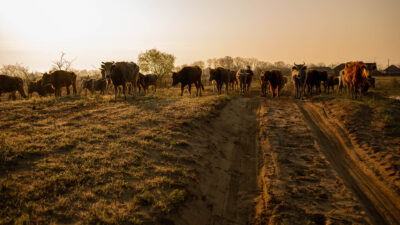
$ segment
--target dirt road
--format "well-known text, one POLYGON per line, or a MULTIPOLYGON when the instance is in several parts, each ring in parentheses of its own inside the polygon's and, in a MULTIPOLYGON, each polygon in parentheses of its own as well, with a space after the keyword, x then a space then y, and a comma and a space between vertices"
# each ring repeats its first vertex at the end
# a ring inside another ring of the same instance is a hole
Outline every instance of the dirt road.
POLYGON ((350 140, 317 108, 310 103, 284 97, 277 99, 247 98, 234 98, 222 111, 219 117, 197 128, 193 136, 193 150, 198 160, 197 171, 200 178, 191 188, 192 198, 173 221, 177 224, 399 224, 400 218, 399 197, 381 183, 367 170, 358 164, 357 159, 351 156, 352 145, 350 140))

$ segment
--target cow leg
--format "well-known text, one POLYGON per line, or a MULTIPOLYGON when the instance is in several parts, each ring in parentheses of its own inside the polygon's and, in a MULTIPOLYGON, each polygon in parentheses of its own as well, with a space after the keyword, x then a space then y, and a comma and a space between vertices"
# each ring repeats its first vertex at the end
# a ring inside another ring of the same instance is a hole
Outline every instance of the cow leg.
POLYGON ((192 83, 188 84, 188 89, 190 97, 191 95, 191 84, 192 83))
POLYGON ((181 96, 183 96, 184 86, 185 85, 181 84, 181 96))
POLYGON ((126 84, 122 86, 122 90, 124 95, 124 99, 126 100, 126 93, 127 89, 126 91, 127 87, 126 84))
POLYGON ((215 92, 215 86, 212 82, 213 92, 214 94, 215 92))
POLYGON ((274 91, 272 86, 270 85, 271 96, 274 97, 274 91))
POLYGON ((117 100, 117 95, 119 95, 119 91, 117 86, 114 86, 115 94, 115 103, 117 100))
POLYGON ((73 90, 74 95, 77 95, 76 82, 72 84, 73 90))
POLYGON ((134 95, 135 98, 137 94, 137 86, 132 84, 134 95))
POLYGON ((200 81, 196 82, 195 81, 196 91, 196 96, 200 96, 199 95, 201 96, 201 85, 200 81))
POLYGON ((229 83, 227 81, 226 86, 226 95, 228 95, 229 83))

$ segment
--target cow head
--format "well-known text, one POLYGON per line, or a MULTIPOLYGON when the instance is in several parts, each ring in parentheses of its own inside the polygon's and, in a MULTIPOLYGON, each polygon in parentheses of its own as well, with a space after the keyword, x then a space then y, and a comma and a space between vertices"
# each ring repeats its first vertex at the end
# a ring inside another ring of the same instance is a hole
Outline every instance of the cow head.
POLYGON ((294 66, 292 68, 292 77, 299 79, 301 79, 305 78, 307 66, 305 66, 305 63, 301 64, 295 64, 294 62, 294 66))
POLYGON ((52 83, 53 77, 51 74, 45 73, 44 73, 42 77, 43 82, 49 84, 47 83, 52 83))
POLYGON ((216 69, 210 69, 209 75, 210 73, 209 81, 211 81, 215 79, 215 77, 216 69))
POLYGON ((102 62, 101 66, 101 70, 104 70, 105 78, 110 79, 112 73, 115 68, 115 66, 114 62, 102 62))
POLYGON ((104 80, 106 77, 105 73, 105 69, 103 68, 100 69, 102 79, 104 80))
POLYGON ((173 79, 172 86, 173 86, 177 85, 180 81, 178 77, 180 75, 178 73, 174 72, 172 74, 172 81, 173 79))
POLYGON ((372 78, 372 72, 376 70, 377 69, 375 63, 366 63, 361 66, 361 68, 363 72, 363 76, 367 77, 368 79, 372 78))

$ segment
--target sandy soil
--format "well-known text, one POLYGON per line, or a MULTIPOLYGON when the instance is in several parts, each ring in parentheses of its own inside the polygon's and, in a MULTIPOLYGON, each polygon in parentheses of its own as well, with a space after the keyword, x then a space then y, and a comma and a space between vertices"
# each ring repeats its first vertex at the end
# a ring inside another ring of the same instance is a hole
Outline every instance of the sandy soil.
POLYGON ((279 99, 252 98, 235 98, 223 109, 219 117, 200 126, 193 132, 192 149, 198 160, 196 168, 200 179, 190 187, 192 196, 172 220, 177 224, 398 224, 400 212, 398 197, 394 191, 378 178, 352 155, 355 148, 347 134, 342 130, 338 124, 313 103, 298 101, 286 96, 279 99))
POLYGON ((257 167, 258 163, 257 152, 257 126, 256 114, 252 111, 258 108, 257 102, 254 102, 246 98, 242 98, 231 101, 222 111, 218 118, 203 126, 195 132, 193 143, 192 141, 198 164, 197 170, 199 174, 199 181, 191 187, 191 193, 193 193, 193 200, 188 202, 179 213, 175 221, 176 224, 246 224, 253 219, 255 200, 258 194, 257 183, 257 167))

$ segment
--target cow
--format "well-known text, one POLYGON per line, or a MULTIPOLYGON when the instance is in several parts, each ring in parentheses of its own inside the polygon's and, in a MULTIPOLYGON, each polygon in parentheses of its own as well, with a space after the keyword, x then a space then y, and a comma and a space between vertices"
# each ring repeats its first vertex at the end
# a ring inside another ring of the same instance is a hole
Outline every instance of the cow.
POLYGON ((261 95, 262 97, 266 97, 267 95, 268 85, 269 85, 265 78, 265 74, 266 73, 262 72, 259 77, 260 84, 261 90, 261 95))
POLYGON ((137 87, 139 91, 139 95, 140 94, 142 87, 145 94, 145 90, 144 88, 145 84, 144 83, 144 76, 143 74, 139 72, 138 76, 139 76, 137 83, 137 87))
POLYGON ((365 85, 363 89, 362 88, 363 95, 366 95, 369 89, 369 88, 373 87, 371 88, 375 88, 375 78, 374 78, 371 76, 369 76, 365 85))
POLYGON ((15 94, 17 90, 23 98, 27 98, 26 94, 25 94, 23 86, 24 86, 24 82, 23 82, 22 78, 9 76, 7 75, 0 75, 0 97, 2 93, 6 93, 10 92, 10 96, 8 97, 12 97, 15 101, 15 94))
POLYGON ((139 66, 138 66, 133 62, 102 62, 101 67, 102 68, 103 68, 105 72, 106 78, 111 79, 114 86, 115 97, 115 101, 117 101, 117 97, 118 89, 119 86, 122 86, 123 91, 124 95, 124 99, 126 100, 126 94, 127 84, 130 83, 133 87, 134 91, 133 95, 136 96, 137 90, 137 85, 136 85, 139 78, 139 66))
POLYGON ((46 83, 41 79, 39 80, 28 83, 28 95, 30 96, 35 92, 36 92, 42 97, 55 93, 55 89, 53 88, 52 84, 46 83))
POLYGON ((339 80, 338 89, 340 90, 338 90, 341 95, 343 92, 347 92, 349 87, 349 85, 346 80, 344 69, 339 72, 339 80))
POLYGON ((210 76, 209 81, 211 81, 215 80, 216 82, 216 83, 218 94, 221 94, 222 92, 222 87, 225 83, 226 89, 226 94, 228 94, 229 85, 230 79, 230 71, 221 67, 219 67, 215 69, 210 69, 210 76))
POLYGON ((88 90, 93 94, 96 92, 94 91, 99 91, 101 92, 99 93, 104 95, 107 88, 107 80, 102 78, 98 79, 88 79, 82 80, 82 89, 85 89, 85 95, 87 94, 87 90, 88 90))
POLYGON ((183 91, 185 86, 188 85, 189 95, 191 95, 191 87, 192 83, 194 83, 196 87, 196 96, 202 95, 201 90, 205 91, 204 90, 204 87, 201 81, 201 79, 202 71, 200 67, 196 66, 187 66, 182 68, 179 72, 173 72, 172 77, 173 83, 172 81, 172 86, 176 86, 179 83, 181 83, 181 96, 183 96, 183 91))
POLYGON ((69 88, 72 84, 74 96, 75 95, 77 94, 76 85, 76 79, 77 77, 75 73, 73 72, 66 71, 62 70, 57 70, 47 74, 49 73, 44 73, 42 77, 44 83, 48 84, 52 84, 55 90, 55 96, 61 96, 61 89, 62 87, 66 87, 67 93, 67 95, 70 95, 70 90, 69 88))
POLYGON ((246 87, 247 91, 250 91, 250 89, 253 78, 254 73, 253 72, 250 67, 251 66, 247 66, 247 67, 246 71, 248 75, 247 74, 246 81, 246 87))
POLYGON ((265 71, 260 74, 260 80, 262 83, 262 95, 266 97, 266 92, 267 86, 269 86, 271 90, 272 97, 279 96, 282 89, 285 85, 287 81, 286 76, 285 78, 280 70, 268 70, 270 71, 265 71))
POLYGON ((150 74, 144 75, 140 73, 139 74, 139 78, 137 84, 138 89, 139 87, 139 93, 143 87, 144 93, 148 92, 148 89, 150 85, 153 85, 154 87, 154 92, 156 92, 158 76, 154 74, 150 74))
POLYGON ((360 61, 356 61, 358 62, 349 62, 345 64, 344 75, 345 73, 345 79, 348 84, 349 84, 351 96, 356 99, 358 94, 363 94, 363 90, 365 85, 367 82, 368 78, 370 75, 371 70, 369 67, 368 69, 366 64, 360 61))
POLYGON ((330 90, 331 88, 333 93, 334 91, 334 86, 339 84, 339 78, 336 77, 330 74, 329 75, 328 73, 327 80, 324 84, 325 89, 328 94, 329 94, 330 90))
POLYGON ((239 84, 240 92, 241 94, 245 94, 247 91, 247 84, 248 76, 250 76, 245 69, 241 69, 237 71, 236 76, 237 80, 239 84))
POLYGON ((305 83, 307 66, 305 66, 305 63, 301 64, 298 65, 294 63, 294 65, 292 68, 292 79, 295 89, 295 98, 303 99, 303 98, 305 91, 305 83))
POLYGON ((317 95, 321 93, 321 83, 323 80, 325 86, 327 81, 327 77, 328 75, 326 71, 308 70, 306 72, 306 76, 305 83, 306 81, 307 90, 308 94, 312 94, 312 90, 314 86, 316 90, 317 95))
POLYGON ((232 90, 235 90, 238 86, 238 80, 236 78, 236 71, 230 70, 229 71, 229 85, 230 85, 232 90))

